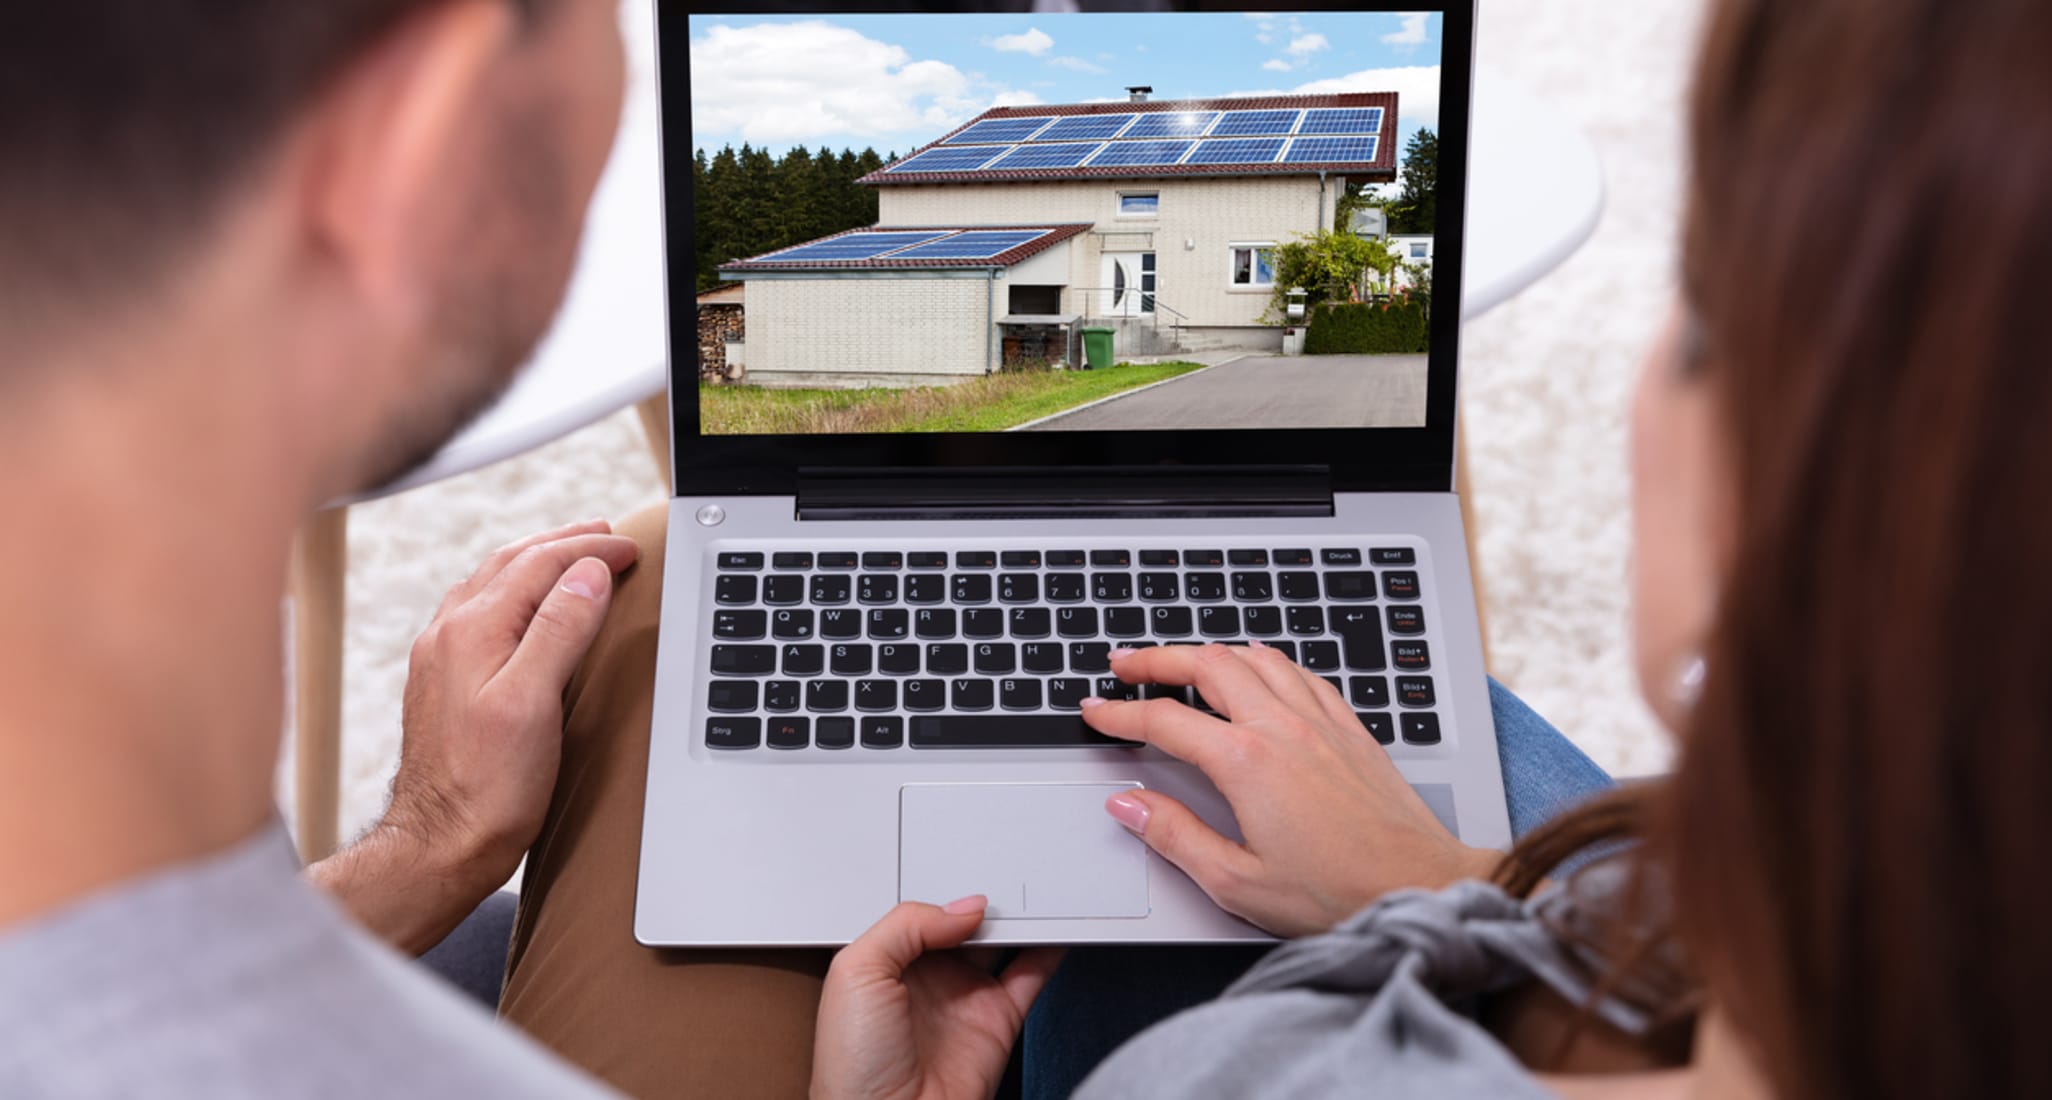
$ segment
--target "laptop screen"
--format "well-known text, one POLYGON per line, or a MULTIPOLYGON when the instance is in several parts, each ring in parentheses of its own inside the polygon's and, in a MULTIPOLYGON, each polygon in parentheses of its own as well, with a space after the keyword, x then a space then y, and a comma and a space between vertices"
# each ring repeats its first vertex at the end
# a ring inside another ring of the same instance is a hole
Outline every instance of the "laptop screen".
POLYGON ((778 436, 1426 428, 1434 311, 1459 304, 1434 292, 1443 15, 1435 12, 1262 10, 1097 13, 689 14, 690 230, 698 340, 700 436, 778 436))

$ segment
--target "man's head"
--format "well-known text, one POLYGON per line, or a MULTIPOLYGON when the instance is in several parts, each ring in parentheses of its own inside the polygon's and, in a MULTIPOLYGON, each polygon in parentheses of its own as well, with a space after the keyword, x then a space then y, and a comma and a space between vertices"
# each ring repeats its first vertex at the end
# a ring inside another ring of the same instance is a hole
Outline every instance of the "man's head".
POLYGON ((339 491, 391 477, 432 449, 498 392, 547 326, 573 264, 584 211, 615 131, 622 80, 615 0, 70 0, 0 8, 0 341, 0 404, 17 404, 90 371, 127 372, 117 392, 152 396, 174 417, 183 401, 241 401, 304 441, 323 491, 339 491), (216 373, 153 365, 144 341, 174 356, 182 333, 215 345, 216 373))

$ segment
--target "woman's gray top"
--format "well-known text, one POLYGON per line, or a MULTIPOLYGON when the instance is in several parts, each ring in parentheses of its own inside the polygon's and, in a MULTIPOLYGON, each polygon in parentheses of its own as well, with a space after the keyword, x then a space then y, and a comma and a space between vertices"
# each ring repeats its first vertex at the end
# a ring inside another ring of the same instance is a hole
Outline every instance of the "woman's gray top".
MULTIPOLYGON (((1390 895, 1326 934, 1285 944, 1257 964, 1218 999, 1158 1024, 1115 1052, 1076 1092, 1079 1100, 1144 1097, 1488 1096, 1543 1097, 1550 1093, 1468 1014, 1481 999, 1535 979, 1577 1004, 1587 1002, 1601 961, 1560 941, 1547 929, 1574 920, 1568 891, 1554 888, 1523 904, 1486 883, 1464 882, 1440 892, 1406 891, 1390 895)), ((1600 1017, 1630 1034, 1643 1034, 1650 1023, 1646 1012, 1608 997, 1595 1007, 1600 1017)), ((1614 895, 1622 868, 1602 864, 1576 876, 1574 896, 1614 895)))

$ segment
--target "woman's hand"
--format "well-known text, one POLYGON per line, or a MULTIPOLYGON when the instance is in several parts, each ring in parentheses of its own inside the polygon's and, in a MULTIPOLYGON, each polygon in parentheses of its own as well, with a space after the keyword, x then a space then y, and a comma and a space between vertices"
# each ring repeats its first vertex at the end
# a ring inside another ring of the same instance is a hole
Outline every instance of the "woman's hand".
POLYGON ((1060 960, 1059 949, 1040 948, 1025 950, 1000 973, 992 977, 989 952, 945 951, 962 945, 982 923, 987 900, 978 895, 941 906, 903 902, 835 958, 828 975, 817 1017, 812 1097, 905 1100, 948 1100, 991 1097, 998 1085, 1028 1010, 1060 960))
POLYGON ((1084 721, 1103 734, 1150 744, 1201 769, 1229 801, 1245 839, 1240 844, 1223 837, 1171 796, 1143 789, 1112 796, 1106 809, 1152 848, 1186 872, 1221 907, 1279 936, 1321 933, 1391 889, 1438 886, 1486 874, 1498 855, 1463 845, 1439 823, 1331 684, 1291 662, 1281 651, 1255 643, 1251 647, 1181 646, 1113 651, 1112 669, 1124 682, 1194 685, 1221 717, 1213 717, 1173 700, 1121 701, 1085 700, 1084 721))

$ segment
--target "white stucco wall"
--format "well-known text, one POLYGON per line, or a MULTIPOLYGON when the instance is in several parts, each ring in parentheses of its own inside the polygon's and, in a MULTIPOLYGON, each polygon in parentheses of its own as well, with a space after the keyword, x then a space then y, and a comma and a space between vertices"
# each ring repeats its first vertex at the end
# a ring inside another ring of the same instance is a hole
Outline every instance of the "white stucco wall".
MULTIPOLYGON (((758 278, 747 281, 747 380, 770 385, 927 384, 981 376, 986 368, 990 282, 983 278, 911 278, 879 275, 853 278, 758 278)), ((996 309, 1004 309, 1001 290, 996 309)))

